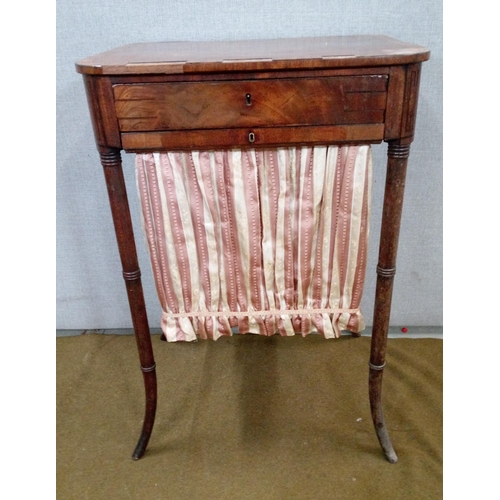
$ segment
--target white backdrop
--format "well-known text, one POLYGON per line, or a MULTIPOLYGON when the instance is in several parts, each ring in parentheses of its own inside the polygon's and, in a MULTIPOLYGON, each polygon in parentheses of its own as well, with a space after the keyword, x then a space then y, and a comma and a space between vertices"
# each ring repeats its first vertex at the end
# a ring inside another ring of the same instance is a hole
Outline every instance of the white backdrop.
MULTIPOLYGON (((416 134, 411 150, 397 267, 391 324, 417 326, 442 325, 442 4, 434 0, 353 0, 349 2, 334 0, 300 0, 245 2, 230 0, 195 1, 125 0, 57 0, 57 329, 131 328, 131 322, 102 171, 95 146, 82 79, 74 70, 74 61, 124 44, 147 41, 218 40, 362 34, 384 34, 431 49, 431 60, 423 64, 416 134)), ((367 277, 362 307, 367 323, 371 324, 375 286, 375 277, 387 145, 374 146, 374 177, 371 237, 367 277)), ((152 327, 159 327, 160 311, 140 223, 132 156, 123 154, 124 168, 135 229, 149 319, 152 327)))

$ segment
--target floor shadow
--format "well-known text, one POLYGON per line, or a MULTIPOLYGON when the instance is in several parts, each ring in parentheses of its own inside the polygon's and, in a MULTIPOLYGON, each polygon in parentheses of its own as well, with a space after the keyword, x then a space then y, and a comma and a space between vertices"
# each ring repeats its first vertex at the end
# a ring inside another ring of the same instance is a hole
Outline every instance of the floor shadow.
POLYGON ((239 382, 240 389, 238 394, 239 414, 241 425, 241 436, 243 444, 252 445, 269 441, 272 436, 273 422, 276 418, 276 397, 278 390, 278 342, 285 340, 278 335, 268 337, 247 335, 239 337, 235 343, 234 364, 234 373, 239 382))

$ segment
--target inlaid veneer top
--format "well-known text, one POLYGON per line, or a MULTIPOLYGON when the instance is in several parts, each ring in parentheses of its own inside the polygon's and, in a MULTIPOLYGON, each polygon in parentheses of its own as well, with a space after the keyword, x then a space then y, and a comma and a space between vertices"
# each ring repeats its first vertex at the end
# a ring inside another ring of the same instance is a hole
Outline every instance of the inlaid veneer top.
POLYGON ((311 69, 365 66, 380 66, 420 62, 429 59, 430 51, 424 47, 407 43, 385 36, 362 35, 261 40, 191 42, 158 42, 130 44, 82 60, 76 63, 77 71, 84 74, 107 75, 130 74, 165 74, 207 72, 280 70, 281 69, 311 69))

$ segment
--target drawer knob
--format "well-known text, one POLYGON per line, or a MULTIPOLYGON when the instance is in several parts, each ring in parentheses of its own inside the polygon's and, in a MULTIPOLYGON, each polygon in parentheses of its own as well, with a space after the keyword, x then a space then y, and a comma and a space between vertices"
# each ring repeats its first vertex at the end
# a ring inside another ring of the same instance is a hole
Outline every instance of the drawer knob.
POLYGON ((247 93, 245 97, 246 99, 246 104, 247 106, 251 106, 252 104, 251 99, 251 95, 249 92, 248 95, 247 93))
POLYGON ((255 134, 252 132, 250 132, 248 138, 250 143, 253 143, 255 140, 255 134))

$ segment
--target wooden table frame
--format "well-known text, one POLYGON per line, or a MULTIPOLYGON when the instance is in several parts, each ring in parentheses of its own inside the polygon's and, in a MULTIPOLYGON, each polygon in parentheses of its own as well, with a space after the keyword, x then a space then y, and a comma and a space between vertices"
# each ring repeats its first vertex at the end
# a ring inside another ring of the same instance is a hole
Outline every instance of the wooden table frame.
POLYGON ((384 367, 407 164, 415 126, 421 65, 431 55, 427 49, 382 36, 357 36, 227 42, 189 42, 138 44, 125 46, 78 62, 75 68, 83 75, 95 137, 105 176, 146 392, 146 406, 142 432, 132 457, 137 460, 144 454, 153 428, 157 403, 157 385, 154 358, 125 184, 123 176, 120 151, 138 152, 325 144, 362 144, 388 142, 388 158, 382 220, 369 370, 369 396, 374 427, 385 456, 392 463, 398 461, 386 428, 381 401, 382 377, 384 367), (283 104, 282 95, 290 96, 287 102, 296 102, 296 107, 283 104))

